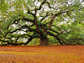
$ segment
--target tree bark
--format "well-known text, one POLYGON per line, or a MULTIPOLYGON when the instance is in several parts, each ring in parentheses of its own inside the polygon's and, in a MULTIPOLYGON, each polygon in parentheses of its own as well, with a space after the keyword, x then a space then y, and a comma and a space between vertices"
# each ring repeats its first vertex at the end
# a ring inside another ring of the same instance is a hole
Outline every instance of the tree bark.
POLYGON ((44 45, 42 46, 48 45, 48 38, 46 37, 41 37, 40 40, 40 45, 44 45))

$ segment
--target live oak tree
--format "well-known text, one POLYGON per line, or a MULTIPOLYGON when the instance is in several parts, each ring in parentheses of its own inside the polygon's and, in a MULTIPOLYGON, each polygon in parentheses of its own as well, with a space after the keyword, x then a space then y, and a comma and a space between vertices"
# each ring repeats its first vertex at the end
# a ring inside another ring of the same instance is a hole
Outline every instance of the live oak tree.
POLYGON ((78 24, 82 23, 82 22, 84 19, 82 18, 84 9, 83 8, 83 0, 71 0, 73 1, 69 0, 1 0, 0 5, 1 3, 0 8, 0 13, 1 17, 0 21, 3 22, 2 27, 2 31, 1 29, 2 35, 2 36, 0 40, 4 42, 7 42, 8 45, 26 45, 35 38, 39 38, 40 40, 40 45, 48 45, 48 41, 49 37, 47 36, 52 36, 58 40, 59 44, 63 45, 66 44, 70 44, 65 42, 67 41, 64 41, 64 37, 66 37, 66 34, 70 33, 72 28, 69 27, 73 25, 72 23, 74 22, 78 24), (27 39, 25 43, 21 42, 18 43, 19 38, 20 40, 24 38, 27 39), (64 23, 68 25, 64 25, 61 23, 64 23), (81 15, 81 20, 80 18, 81 15))

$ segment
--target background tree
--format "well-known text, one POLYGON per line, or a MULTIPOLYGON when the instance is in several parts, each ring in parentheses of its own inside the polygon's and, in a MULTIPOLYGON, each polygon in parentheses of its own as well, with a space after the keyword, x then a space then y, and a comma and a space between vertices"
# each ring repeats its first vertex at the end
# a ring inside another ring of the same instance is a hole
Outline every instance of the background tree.
MULTIPOLYGON (((12 1, 8 0, 3 0, 3 1, 1 0, 0 5, 1 3, 0 8, 1 19, 0 21, 4 22, 2 24, 2 28, 0 29, 2 29, 1 33, 3 34, 3 38, 5 38, 3 40, 5 40, 4 42, 8 43, 6 44, 17 45, 26 45, 34 39, 36 38, 37 40, 39 37, 40 41, 40 45, 48 45, 49 40, 51 36, 55 38, 53 39, 56 39, 56 42, 60 42, 58 43, 62 45, 67 44, 78 44, 80 43, 73 40, 82 38, 81 40, 83 43, 84 39, 83 41, 83 36, 80 35, 83 35, 84 28, 83 23, 84 18, 83 17, 83 0, 72 0, 74 1, 66 0, 59 0, 61 1, 57 0, 10 0, 12 1), (21 39, 23 39, 24 42, 23 43, 21 39), (80 26, 81 28, 77 27, 80 26), (21 40, 21 42, 18 41, 21 40), (73 41, 73 42, 71 41, 72 39, 73 41)), ((81 43, 79 44, 84 44, 82 43, 81 43)), ((2 37, 1 39, 2 40, 2 37)))

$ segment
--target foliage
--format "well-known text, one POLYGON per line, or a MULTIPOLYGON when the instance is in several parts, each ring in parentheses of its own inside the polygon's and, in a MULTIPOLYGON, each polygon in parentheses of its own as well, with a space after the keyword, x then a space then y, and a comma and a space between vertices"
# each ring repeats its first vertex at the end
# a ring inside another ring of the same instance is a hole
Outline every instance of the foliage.
POLYGON ((50 0, 1 0, 0 3, 0 40, 3 46, 4 44, 9 45, 27 45, 28 43, 31 44, 38 44, 42 45, 55 44, 67 45, 72 44, 84 44, 84 38, 83 40, 84 34, 84 17, 83 19, 84 13, 84 7, 83 9, 84 5, 83 3, 84 1, 82 0, 72 0, 74 1, 66 0, 52 0, 54 1, 50 0))

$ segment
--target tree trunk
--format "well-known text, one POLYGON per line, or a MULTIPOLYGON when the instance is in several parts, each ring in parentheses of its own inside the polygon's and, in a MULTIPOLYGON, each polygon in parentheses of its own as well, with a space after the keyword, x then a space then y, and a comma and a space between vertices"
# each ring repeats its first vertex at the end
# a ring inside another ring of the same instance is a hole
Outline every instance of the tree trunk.
POLYGON ((48 38, 46 37, 41 37, 40 40, 40 45, 48 45, 48 38))

